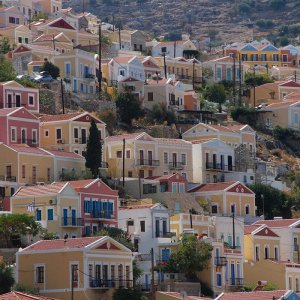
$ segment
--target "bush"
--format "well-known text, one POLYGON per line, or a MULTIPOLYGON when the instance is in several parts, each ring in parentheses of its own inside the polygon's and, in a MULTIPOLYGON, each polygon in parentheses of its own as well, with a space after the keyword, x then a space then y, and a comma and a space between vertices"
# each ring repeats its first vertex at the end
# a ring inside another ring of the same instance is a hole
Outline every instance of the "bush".
POLYGON ((256 22, 255 24, 262 29, 269 29, 273 27, 274 26, 274 22, 271 20, 266 19, 262 19, 257 21, 256 22))
POLYGON ((251 8, 247 3, 241 2, 243 3, 239 4, 238 9, 240 13, 242 13, 246 14, 250 12, 251 8))
POLYGON ((254 108, 250 107, 235 107, 231 109, 231 116, 233 119, 233 120, 244 124, 248 124, 251 126, 255 126, 256 124, 256 112, 254 108))
POLYGON ((293 130, 288 128, 284 128, 280 126, 277 125, 273 130, 273 132, 272 133, 275 138, 279 140, 284 140, 289 137, 294 136, 294 134, 293 130))
POLYGON ((278 11, 279 11, 285 8, 286 2, 286 0, 271 0, 270 2, 270 6, 273 10, 278 11))

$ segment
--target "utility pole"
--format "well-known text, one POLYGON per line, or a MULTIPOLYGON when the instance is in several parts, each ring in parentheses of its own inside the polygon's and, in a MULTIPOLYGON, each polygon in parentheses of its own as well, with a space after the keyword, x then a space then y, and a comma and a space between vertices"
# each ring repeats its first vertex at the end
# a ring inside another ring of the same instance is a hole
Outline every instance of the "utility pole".
POLYGON ((112 18, 113 27, 113 33, 115 30, 115 18, 114 13, 112 17, 113 19, 112 18))
POLYGON ((151 299, 154 300, 155 300, 155 292, 154 275, 154 251, 152 247, 151 249, 151 297, 152 295, 151 299))
POLYGON ((193 89, 194 91, 195 85, 195 58, 193 59, 193 63, 192 78, 192 83, 193 89))
POLYGON ((123 180, 122 184, 124 188, 125 184, 125 137, 123 140, 123 152, 122 159, 123 157, 122 166, 122 172, 123 180))
POLYGON ((176 41, 174 41, 174 58, 176 58, 176 41))
POLYGON ((255 67, 253 67, 253 91, 254 105, 254 109, 256 105, 256 76, 255 67))
POLYGON ((192 214, 192 209, 189 209, 190 223, 190 228, 193 229, 193 225, 192 214))
POLYGON ((121 51, 121 27, 118 28, 119 32, 119 48, 121 51))
POLYGON ((167 79, 167 73, 166 58, 166 53, 163 53, 162 56, 163 56, 164 66, 164 71, 165 79, 167 79))
POLYGON ((74 269, 72 264, 71 266, 71 300, 75 299, 74 298, 74 269))
POLYGON ((234 106, 236 106, 236 62, 235 53, 233 56, 233 94, 234 106))
POLYGON ((99 59, 98 64, 99 72, 98 76, 99 94, 99 100, 101 100, 101 92, 102 74, 102 67, 101 63, 102 59, 102 30, 101 25, 102 27, 102 21, 100 21, 98 32, 99 38, 98 36, 99 41, 99 45, 98 52, 99 52, 98 57, 99 59))
POLYGON ((242 100, 242 82, 243 76, 242 67, 241 56, 239 52, 239 106, 241 106, 242 100))
POLYGON ((60 81, 61 85, 61 93, 62 107, 62 113, 65 114, 65 109, 64 96, 63 81, 62 77, 61 79, 61 83, 60 81))
POLYGON ((233 247, 231 248, 235 249, 235 216, 233 211, 232 216, 232 224, 233 228, 232 226, 233 234, 233 247))
POLYGON ((84 16, 85 10, 85 0, 82 0, 82 12, 84 16))

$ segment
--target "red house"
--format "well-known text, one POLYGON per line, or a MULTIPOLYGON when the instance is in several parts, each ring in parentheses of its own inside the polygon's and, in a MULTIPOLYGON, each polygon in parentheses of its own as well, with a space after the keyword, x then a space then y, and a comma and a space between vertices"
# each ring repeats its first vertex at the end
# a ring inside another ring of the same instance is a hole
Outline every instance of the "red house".
POLYGON ((8 108, 0 109, 0 141, 8 145, 21 144, 26 144, 33 147, 39 147, 39 126, 40 122, 38 118, 29 111, 23 107, 19 107, 15 108, 8 108))
POLYGON ((0 108, 7 108, 24 107, 31 112, 35 113, 39 113, 39 89, 33 88, 29 88, 25 87, 18 83, 14 81, 10 81, 6 82, 0 82, 0 108))
POLYGON ((81 204, 82 215, 84 227, 82 232, 83 236, 90 236, 93 232, 97 232, 101 227, 118 227, 118 192, 115 190, 113 190, 108 186, 100 179, 90 179, 88 180, 71 181, 69 182, 75 190, 79 193, 81 204))

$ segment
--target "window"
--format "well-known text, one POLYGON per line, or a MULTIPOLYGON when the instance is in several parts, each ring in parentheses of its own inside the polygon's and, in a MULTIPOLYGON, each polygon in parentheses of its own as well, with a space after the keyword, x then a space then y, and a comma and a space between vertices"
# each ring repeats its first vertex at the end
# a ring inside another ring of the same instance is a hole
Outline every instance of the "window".
POLYGON ((29 106, 34 106, 34 96, 33 95, 29 95, 28 100, 29 106))
POLYGON ((267 61, 267 55, 265 54, 261 54, 261 61, 267 61))
POLYGON ((131 177, 129 178, 133 177, 133 172, 132 171, 128 171, 128 177, 131 177))
POLYGON ((49 130, 44 130, 44 135, 45 137, 49 137, 49 130))
POLYGON ((300 292, 299 291, 299 280, 297 277, 295 282, 296 284, 296 293, 300 292))
POLYGON ((125 76, 125 71, 126 70, 122 69, 120 70, 119 71, 119 75, 124 76, 125 76))
POLYGON ((122 158, 122 151, 120 150, 116 152, 117 159, 118 158, 122 158))
POLYGON ((36 268, 36 283, 44 283, 44 266, 39 266, 37 267, 36 268))
POLYGON ((269 247, 267 246, 266 245, 264 250, 265 252, 265 259, 269 259, 269 247))
POLYGON ((74 128, 74 139, 78 139, 79 137, 79 129, 78 128, 74 128))
POLYGON ((42 219, 42 213, 41 209, 36 209, 36 221, 41 221, 42 219))
POLYGON ((62 132, 61 128, 57 128, 56 131, 56 138, 57 140, 61 140, 62 136, 62 132))
POLYGON ((218 273, 216 275, 216 285, 217 287, 221 287, 222 285, 222 274, 218 273))
POLYGON ((53 209, 48 209, 47 212, 47 220, 49 221, 53 221, 53 209))
POLYGON ((148 177, 153 177, 153 172, 154 171, 150 170, 148 172, 148 177))
POLYGON ((78 265, 76 264, 72 264, 71 267, 71 284, 73 281, 73 287, 78 287, 78 282, 79 278, 78 273, 78 265))
POLYGON ((172 193, 177 193, 178 191, 178 184, 173 182, 172 185, 172 193))
POLYGON ((37 167, 36 166, 32 166, 32 182, 35 183, 36 182, 37 172, 37 167))
POLYGON ((26 178, 26 166, 24 165, 22 165, 22 178, 26 178))
POLYGON ((274 247, 274 258, 277 262, 279 259, 278 247, 274 247))
POLYGON ((185 184, 183 183, 179 183, 179 192, 181 193, 185 193, 185 184))
POLYGON ((258 261, 259 261, 260 255, 259 256, 260 252, 259 254, 260 250, 259 246, 255 246, 255 260, 258 261))
POLYGON ((140 221, 140 230, 141 232, 145 232, 145 221, 143 220, 144 221, 140 221))
POLYGON ((273 54, 273 61, 279 61, 279 55, 277 54, 273 54))
POLYGON ((282 60, 283 62, 287 62, 288 60, 288 55, 286 54, 282 54, 282 60))
POLYGON ((166 152, 164 152, 164 164, 168 164, 168 153, 166 152))
POLYGON ((213 205, 212 204, 211 209, 212 214, 217 214, 218 212, 218 205, 213 205))
POLYGON ((161 47, 161 51, 162 53, 166 53, 167 51, 167 47, 161 47))
POLYGON ((139 178, 144 178, 144 170, 139 170, 139 178))
POLYGON ((22 37, 18 37, 18 42, 21 43, 22 43, 22 37))
POLYGON ((288 279, 288 289, 291 290, 292 290, 292 279, 290 276, 288 279))
POLYGON ((153 101, 153 92, 148 92, 148 101, 153 101))
POLYGON ((299 123, 299 117, 298 112, 294 112, 294 123, 297 124, 299 123))
POLYGON ((47 168, 47 181, 51 181, 51 169, 49 168, 47 168))
POLYGON ((37 144, 37 131, 38 130, 34 129, 32 131, 32 144, 37 144))
POLYGON ((130 150, 126 150, 126 158, 128 158, 129 160, 130 156, 130 150))
POLYGON ((11 142, 16 142, 16 128, 14 127, 12 128, 11 129, 11 142))
POLYGON ((249 205, 246 205, 245 208, 245 214, 248 215, 250 214, 250 209, 249 205))
POLYGON ((29 43, 29 39, 27 38, 25 38, 25 43, 28 44, 29 43))
POLYGON ((181 154, 182 165, 186 165, 186 154, 181 154))
POLYGON ((234 214, 235 214, 235 204, 231 204, 231 213, 234 214))

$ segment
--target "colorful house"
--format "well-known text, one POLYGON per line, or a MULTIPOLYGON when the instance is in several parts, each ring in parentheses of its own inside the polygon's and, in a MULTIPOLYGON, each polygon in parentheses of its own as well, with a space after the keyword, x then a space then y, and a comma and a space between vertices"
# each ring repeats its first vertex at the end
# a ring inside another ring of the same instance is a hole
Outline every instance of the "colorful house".
POLYGON ((17 252, 16 282, 21 284, 39 289, 40 294, 67 300, 73 295, 74 299, 82 299, 86 297, 92 300, 96 300, 100 297, 105 297, 110 299, 114 288, 125 287, 132 287, 132 262, 133 258, 131 250, 127 248, 113 239, 107 236, 101 237, 97 237, 73 238, 53 240, 43 240, 17 252), (59 276, 56 275, 59 269, 59 276))
POLYGON ((71 186, 75 189, 79 196, 81 204, 81 214, 83 218, 82 236, 89 236, 94 233, 99 231, 99 227, 100 228, 104 226, 113 227, 118 227, 118 191, 113 190, 99 179, 92 179, 88 180, 70 181, 71 186))
POLYGON ((0 119, 1 127, 0 138, 0 142, 10 145, 19 144, 26 144, 33 147, 39 147, 39 119, 24 107, 19 107, 15 108, 8 108, 0 109, 0 119))
POLYGON ((7 37, 9 41, 11 48, 16 47, 14 46, 21 43, 26 44, 28 44, 32 42, 32 34, 28 26, 24 25, 20 25, 16 26, 12 26, 1 28, 0 29, 0 33, 3 37, 7 37))
POLYGON ((8 27, 12 26, 23 25, 24 23, 24 17, 22 13, 16 8, 18 7, 11 6, 7 7, 3 6, 1 6, 0 11, 0 27, 8 27))
POLYGON ((10 81, 6 82, 0 82, 0 108, 13 108, 24 107, 32 113, 39 113, 39 89, 33 88, 29 88, 25 87, 18 83, 14 81, 10 81))
MULTIPOLYGON (((99 136, 100 140, 104 140, 106 135, 105 129, 106 125, 102 121, 98 119, 94 116, 87 112, 76 112, 78 113, 73 113, 58 115, 45 115, 40 117, 40 125, 41 135, 40 139, 42 147, 49 149, 61 150, 78 153, 84 156, 86 148, 87 141, 89 136, 89 130, 92 119, 96 122, 99 132, 99 136)), ((103 159, 105 156, 105 147, 103 147, 103 159)))
POLYGON ((14 213, 25 213, 34 216, 36 221, 40 223, 42 227, 47 229, 49 232, 53 232, 56 236, 62 238, 66 235, 71 238, 81 236, 82 226, 83 228, 83 222, 80 199, 77 193, 69 182, 55 182, 51 184, 28 186, 21 186, 11 198, 10 203, 11 211, 14 213))

